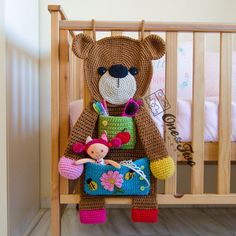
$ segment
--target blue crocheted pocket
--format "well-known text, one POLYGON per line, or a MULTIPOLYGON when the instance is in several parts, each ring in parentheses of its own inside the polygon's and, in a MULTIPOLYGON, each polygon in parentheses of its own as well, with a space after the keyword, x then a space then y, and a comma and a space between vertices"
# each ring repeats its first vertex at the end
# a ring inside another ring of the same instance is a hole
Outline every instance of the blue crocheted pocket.
POLYGON ((94 163, 85 163, 85 175, 84 190, 87 194, 92 195, 148 195, 150 191, 150 174, 149 159, 145 157, 137 160, 133 162, 131 160, 125 161, 120 162, 122 168, 118 169, 110 165, 102 165, 94 163))

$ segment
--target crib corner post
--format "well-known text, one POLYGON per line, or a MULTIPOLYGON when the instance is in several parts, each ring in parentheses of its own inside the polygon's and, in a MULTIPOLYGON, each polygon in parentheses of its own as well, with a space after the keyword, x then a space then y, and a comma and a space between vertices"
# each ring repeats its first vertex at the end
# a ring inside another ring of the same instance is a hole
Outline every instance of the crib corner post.
POLYGON ((48 8, 51 14, 51 235, 56 236, 61 236, 61 224, 60 203, 60 182, 58 170, 59 152, 59 32, 60 10, 60 6, 49 6, 48 8))

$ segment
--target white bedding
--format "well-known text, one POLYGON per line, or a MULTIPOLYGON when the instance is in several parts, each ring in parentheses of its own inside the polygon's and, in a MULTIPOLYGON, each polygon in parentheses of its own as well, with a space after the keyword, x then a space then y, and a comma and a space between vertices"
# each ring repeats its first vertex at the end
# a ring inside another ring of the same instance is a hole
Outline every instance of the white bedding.
MULTIPOLYGON (((218 99, 214 97, 207 97, 205 100, 205 125, 204 138, 206 142, 214 141, 218 141, 218 99)), ((177 106, 177 129, 176 129, 179 133, 179 137, 181 137, 182 141, 191 141, 191 133, 192 135, 191 126, 191 100, 178 99, 177 106)), ((72 126, 74 125, 81 113, 83 108, 83 100, 78 100, 70 103, 70 121, 72 126)), ((232 102, 232 141, 236 141, 236 102, 232 102)), ((153 119, 159 128, 159 129, 163 135, 163 130, 162 113, 156 117, 153 117, 153 119)))

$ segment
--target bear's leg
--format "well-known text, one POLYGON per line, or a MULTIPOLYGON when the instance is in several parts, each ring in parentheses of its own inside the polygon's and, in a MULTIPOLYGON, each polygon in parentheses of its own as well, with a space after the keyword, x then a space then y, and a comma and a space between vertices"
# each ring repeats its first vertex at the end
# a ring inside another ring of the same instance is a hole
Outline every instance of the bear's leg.
POLYGON ((133 197, 132 200, 132 220, 135 222, 140 222, 153 223, 158 222, 158 206, 156 198, 156 191, 157 181, 152 175, 151 178, 151 185, 150 194, 147 196, 141 196, 133 197))
POLYGON ((99 197, 95 196, 94 197, 90 196, 81 196, 81 200, 79 206, 79 210, 80 222, 83 224, 101 224, 106 222, 106 215, 105 202, 104 198, 99 197))
POLYGON ((158 211, 156 199, 156 196, 148 196, 146 197, 133 197, 132 202, 132 218, 133 222, 140 222, 153 223, 158 222, 158 211))

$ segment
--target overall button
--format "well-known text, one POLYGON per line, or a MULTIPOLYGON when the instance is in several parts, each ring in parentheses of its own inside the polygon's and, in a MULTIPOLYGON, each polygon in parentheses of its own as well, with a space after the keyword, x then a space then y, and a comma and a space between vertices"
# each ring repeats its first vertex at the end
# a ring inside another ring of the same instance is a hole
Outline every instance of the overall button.
POLYGON ((140 188, 141 191, 144 191, 145 189, 144 185, 143 187, 142 185, 140 188))
POLYGON ((104 120, 105 121, 102 121, 103 126, 107 126, 108 125, 108 121, 104 120))

